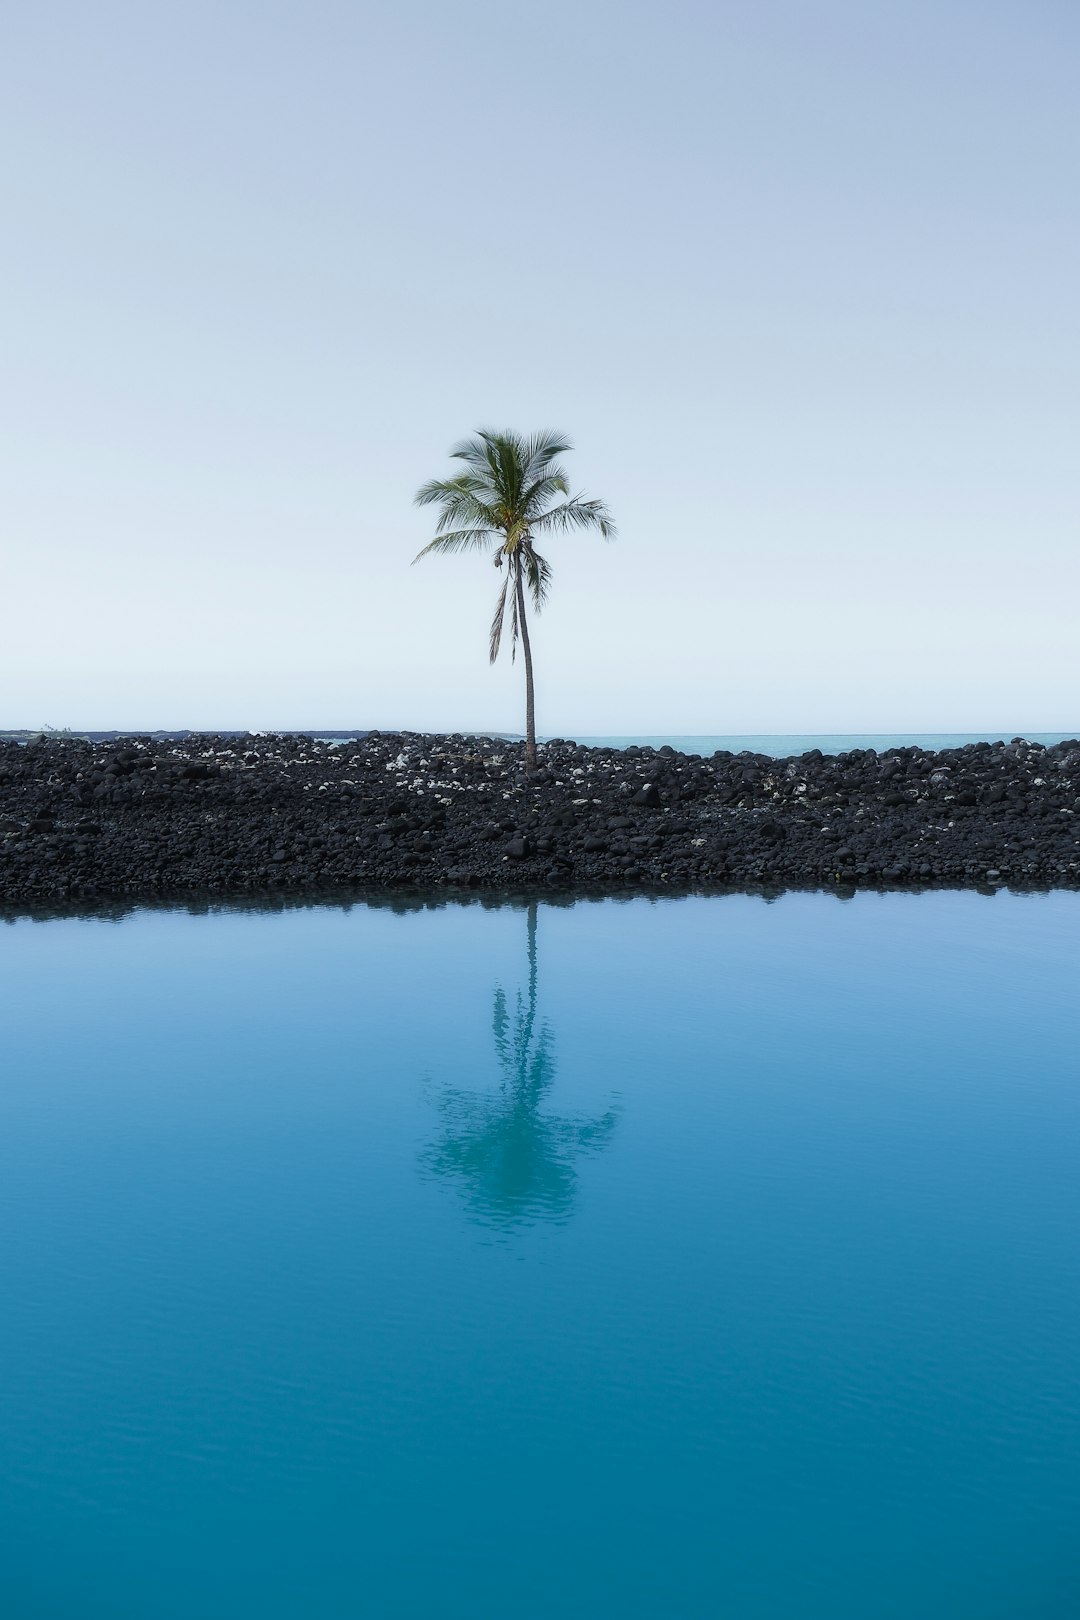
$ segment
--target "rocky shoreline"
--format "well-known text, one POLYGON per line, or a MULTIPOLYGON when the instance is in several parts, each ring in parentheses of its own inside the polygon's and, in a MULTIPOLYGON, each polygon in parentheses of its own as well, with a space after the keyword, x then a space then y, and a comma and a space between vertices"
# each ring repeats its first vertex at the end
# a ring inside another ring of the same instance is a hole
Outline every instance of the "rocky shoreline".
POLYGON ((7 913, 85 902, 398 892, 583 894, 785 888, 1080 887, 1080 739, 1049 747, 1020 740, 932 752, 916 747, 775 759, 757 754, 683 755, 669 748, 589 748, 562 740, 541 745, 539 773, 526 779, 522 743, 481 737, 372 732, 340 744, 289 735, 131 737, 104 742, 66 737, 0 743, 0 909, 7 913))

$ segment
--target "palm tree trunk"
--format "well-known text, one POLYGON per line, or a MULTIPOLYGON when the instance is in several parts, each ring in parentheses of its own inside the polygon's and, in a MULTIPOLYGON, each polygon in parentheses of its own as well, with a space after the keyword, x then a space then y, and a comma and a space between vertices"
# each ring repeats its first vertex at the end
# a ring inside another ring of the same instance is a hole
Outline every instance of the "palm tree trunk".
POLYGON ((525 598, 520 560, 515 557, 515 588, 519 627, 524 659, 526 682, 526 770, 529 775, 535 772, 537 764, 535 721, 534 681, 531 648, 526 617, 525 598))

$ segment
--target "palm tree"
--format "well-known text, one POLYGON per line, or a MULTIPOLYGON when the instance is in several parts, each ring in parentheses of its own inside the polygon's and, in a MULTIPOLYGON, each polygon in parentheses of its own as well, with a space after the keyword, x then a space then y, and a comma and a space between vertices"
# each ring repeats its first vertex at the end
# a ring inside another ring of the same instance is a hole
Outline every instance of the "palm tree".
POLYGON ((507 569, 490 628, 489 653, 492 664, 498 656, 508 606, 511 618, 511 656, 521 638, 526 680, 526 769, 531 773, 536 767, 534 679, 525 594, 526 583, 537 612, 545 602, 552 577, 550 565, 536 548, 535 539, 552 531, 593 528, 608 540, 616 532, 604 502, 571 495, 568 479, 557 458, 573 447, 564 434, 543 431, 526 438, 514 433, 482 430, 450 451, 452 458, 465 464, 465 471, 450 479, 429 481, 416 493, 416 505, 441 507, 435 536, 414 561, 428 554, 490 549, 495 567, 507 569))

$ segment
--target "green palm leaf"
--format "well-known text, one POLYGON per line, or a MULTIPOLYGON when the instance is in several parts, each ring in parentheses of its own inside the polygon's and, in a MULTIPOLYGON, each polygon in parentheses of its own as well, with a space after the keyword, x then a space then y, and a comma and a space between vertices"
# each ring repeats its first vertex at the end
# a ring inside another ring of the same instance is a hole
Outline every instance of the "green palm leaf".
POLYGON ((533 519, 530 526, 535 529, 553 529, 565 531, 574 528, 596 528, 605 539, 614 539, 616 532, 615 526, 604 503, 596 500, 585 500, 580 497, 575 497, 560 506, 551 508, 533 519))
POLYGON ((507 570, 491 624, 489 636, 489 660, 492 664, 496 661, 500 647, 506 608, 508 591, 512 576, 510 570, 507 570))
POLYGON ((430 554, 439 553, 448 554, 468 550, 485 549, 493 539, 498 539, 496 531, 490 529, 467 528, 439 534, 413 558, 413 563, 430 554))

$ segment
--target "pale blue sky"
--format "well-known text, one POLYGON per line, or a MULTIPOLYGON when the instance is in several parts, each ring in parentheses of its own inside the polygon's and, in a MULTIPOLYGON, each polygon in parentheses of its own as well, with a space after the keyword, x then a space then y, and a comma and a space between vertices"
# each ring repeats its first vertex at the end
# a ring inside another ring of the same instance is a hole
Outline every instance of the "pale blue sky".
POLYGON ((521 727, 520 671, 487 669, 486 637, 497 577, 480 558, 408 562, 429 532, 412 492, 446 468, 449 444, 478 425, 566 428, 575 440, 574 479, 614 508, 620 541, 554 540, 555 598, 536 630, 541 730, 563 732, 1070 728, 1080 723, 1080 213, 1080 14, 1070 0, 803 0, 720 3, 372 4, 327 0, 8 0, 0 30, 0 365, 0 509, 5 632, 0 641, 0 725, 521 727))

